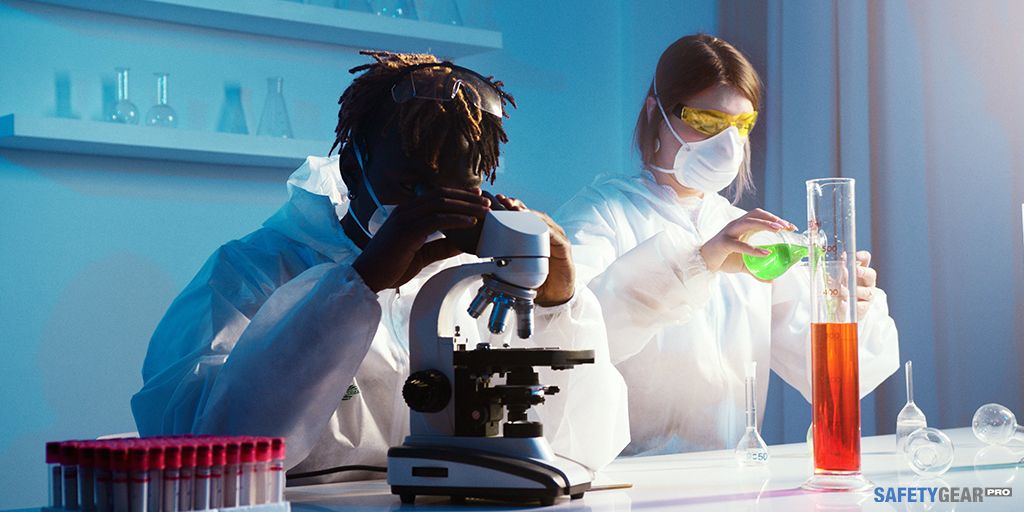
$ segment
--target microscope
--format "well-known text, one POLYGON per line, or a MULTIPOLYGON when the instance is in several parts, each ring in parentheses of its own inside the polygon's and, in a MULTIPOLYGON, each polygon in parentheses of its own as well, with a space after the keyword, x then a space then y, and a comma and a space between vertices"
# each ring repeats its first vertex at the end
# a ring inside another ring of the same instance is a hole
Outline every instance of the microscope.
POLYGON ((590 488, 591 472, 581 464, 555 454, 543 434, 543 424, 529 420, 526 412, 560 390, 555 386, 542 386, 534 366, 563 370, 594 362, 593 350, 561 350, 557 348, 532 348, 492 347, 486 343, 469 344, 460 334, 455 315, 459 298, 474 287, 479 288, 467 311, 474 320, 491 307, 487 329, 494 333, 503 333, 509 313, 514 313, 518 338, 526 339, 532 335, 534 291, 547 279, 550 235, 546 223, 530 211, 488 211, 473 252, 483 260, 446 269, 429 279, 419 292, 412 307, 410 325, 410 374, 401 392, 410 410, 410 434, 402 445, 388 449, 387 478, 393 492, 406 504, 414 503, 417 495, 449 496, 456 503, 472 498, 538 502, 547 506, 563 495, 577 500, 590 488))

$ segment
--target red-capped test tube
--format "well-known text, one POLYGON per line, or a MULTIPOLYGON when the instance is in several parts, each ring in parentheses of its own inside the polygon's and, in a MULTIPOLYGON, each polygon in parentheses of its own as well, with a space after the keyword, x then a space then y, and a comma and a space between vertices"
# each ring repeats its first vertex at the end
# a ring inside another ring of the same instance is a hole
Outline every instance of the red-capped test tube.
POLYGON ((241 471, 240 458, 241 444, 237 438, 225 438, 225 451, 224 488, 223 507, 229 508, 238 506, 240 501, 240 485, 241 471))
POLYGON ((95 458, 96 442, 91 441, 79 442, 78 449, 78 470, 79 492, 80 509, 84 512, 96 512, 97 508, 95 498, 95 458))
POLYGON ((172 443, 167 442, 164 446, 164 458, 165 466, 163 478, 163 488, 161 493, 162 501, 162 507, 161 512, 179 512, 179 506, 180 468, 181 464, 180 447, 172 443))
POLYGON ((271 440, 271 453, 272 459, 270 464, 268 502, 271 503, 280 503, 284 501, 284 491, 286 483, 285 472, 286 446, 283 438, 278 437, 271 440))
POLYGON ((210 469, 210 508, 220 509, 224 507, 224 472, 226 461, 226 448, 222 438, 213 438, 211 440, 212 465, 210 469))
POLYGON ((269 477, 269 468, 271 460, 271 442, 269 438, 257 438, 255 442, 255 459, 256 457, 253 485, 254 491, 253 503, 257 505, 268 503, 269 477))
POLYGON ((196 445, 196 465, 194 475, 193 510, 202 511, 210 509, 211 485, 211 469, 213 462, 212 451, 211 447, 208 443, 208 439, 203 439, 200 443, 196 445))
POLYGON ((98 512, 112 512, 113 508, 112 497, 112 482, 111 459, 110 455, 111 447, 109 442, 98 443, 94 451, 94 484, 96 508, 98 512))
POLYGON ((61 466, 61 442, 46 442, 46 458, 48 477, 48 501, 50 507, 59 508, 63 508, 63 478, 61 466))
POLYGON ((165 468, 164 453, 164 449, 161 443, 155 440, 150 440, 145 443, 145 447, 148 461, 149 482, 147 512, 161 512, 162 500, 163 476, 163 472, 165 468))
POLYGON ((66 441, 61 444, 61 461, 63 476, 64 506, 65 510, 79 510, 78 491, 78 470, 77 466, 78 458, 77 444, 72 441, 66 441))
POLYGON ((180 470, 178 510, 184 512, 193 510, 194 473, 196 462, 196 447, 191 440, 180 440, 181 465, 180 470))
POLYGON ((149 493, 150 483, 148 450, 144 443, 139 443, 130 447, 129 452, 129 512, 147 512, 149 504, 149 493))
POLYGON ((129 512, 129 481, 128 472, 129 468, 128 451, 127 445, 121 444, 117 444, 111 447, 110 452, 111 482, 112 494, 113 512, 129 512))
POLYGON ((255 478, 256 467, 255 460, 255 442, 251 440, 244 440, 241 442, 240 457, 240 464, 239 497, 238 506, 247 506, 256 504, 254 501, 255 495, 253 485, 255 478))

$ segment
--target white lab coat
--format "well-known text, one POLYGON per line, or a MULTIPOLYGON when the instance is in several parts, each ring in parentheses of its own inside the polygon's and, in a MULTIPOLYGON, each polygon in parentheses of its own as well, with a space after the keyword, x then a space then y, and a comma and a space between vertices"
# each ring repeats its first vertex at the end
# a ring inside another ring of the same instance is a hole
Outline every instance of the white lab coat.
MULTIPOLYGON (((744 364, 756 360, 759 415, 765 408, 769 367, 810 401, 809 275, 805 267, 795 267, 771 284, 761 283, 749 275, 708 272, 698 249, 731 221, 746 213, 716 193, 680 201, 671 188, 657 184, 647 170, 633 176, 601 176, 564 205, 555 216, 570 238, 581 286, 587 283, 602 305, 613 361, 627 381, 632 442, 623 453, 628 455, 733 448, 745 428, 744 364)), ((879 289, 859 327, 860 390, 862 398, 898 368, 897 330, 888 312, 885 294, 879 289)))
MULTIPOLYGON (((287 438, 287 467, 303 472, 343 465, 385 465, 387 447, 402 443, 409 430, 408 411, 400 392, 408 373, 409 311, 420 287, 441 269, 478 259, 464 254, 429 266, 399 290, 370 291, 351 265, 360 251, 344 234, 338 219, 347 209, 346 186, 339 176, 337 158, 310 157, 288 180, 290 199, 262 228, 242 239, 228 243, 215 252, 179 297, 174 301, 152 337, 143 368, 144 386, 131 400, 140 434, 204 433, 283 436, 287 438)), ((562 391, 531 410, 543 421, 545 433, 555 450, 596 470, 612 460, 628 442, 625 383, 610 361, 599 306, 593 294, 584 288, 569 303, 552 308, 536 307, 536 327, 533 339, 509 341, 514 346, 556 346, 566 349, 595 349, 597 362, 567 371, 540 370, 542 384, 558 385, 562 391)), ((502 342, 464 313, 461 332, 470 341, 502 342)), ((321 480, 350 479, 357 475, 342 473, 321 480)))

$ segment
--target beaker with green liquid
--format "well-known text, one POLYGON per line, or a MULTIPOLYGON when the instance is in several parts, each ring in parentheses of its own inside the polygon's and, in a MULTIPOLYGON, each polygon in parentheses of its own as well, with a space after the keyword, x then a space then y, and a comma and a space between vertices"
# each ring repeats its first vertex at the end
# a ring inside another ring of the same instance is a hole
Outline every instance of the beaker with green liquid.
POLYGON ((746 242, 752 246, 770 251, 767 256, 755 256, 744 254, 741 258, 749 272, 757 278, 767 281, 776 279, 784 274, 788 269, 808 256, 808 234, 785 231, 774 232, 770 231, 760 231, 750 236, 746 242))

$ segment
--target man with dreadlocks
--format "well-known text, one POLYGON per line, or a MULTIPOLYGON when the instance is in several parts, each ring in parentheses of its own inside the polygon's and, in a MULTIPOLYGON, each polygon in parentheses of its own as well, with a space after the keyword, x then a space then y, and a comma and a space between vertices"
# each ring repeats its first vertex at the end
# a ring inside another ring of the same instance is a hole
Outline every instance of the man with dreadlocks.
MULTIPOLYGON (((476 260, 437 232, 475 226, 486 214, 490 201, 479 190, 484 179, 493 182, 501 143, 508 141, 502 126, 505 104, 515 105, 500 83, 430 55, 363 52, 375 61, 350 70, 359 74, 341 96, 333 157, 311 157, 288 179, 289 201, 256 232, 220 247, 171 306, 152 337, 143 369, 144 386, 132 399, 133 412, 141 435, 193 433, 284 436, 287 440, 287 466, 293 476, 341 466, 354 469, 385 465, 387 447, 400 444, 408 433, 408 411, 400 392, 408 373, 408 327, 411 305, 424 282, 442 269, 476 260)), ((596 470, 614 458, 629 441, 624 382, 610 362, 598 302, 588 289, 574 289, 574 270, 565 233, 544 214, 537 212, 551 227, 550 277, 538 290, 535 337, 515 344, 596 350, 596 362, 565 373, 542 369, 542 381, 564 390, 535 409, 555 450, 596 470)), ((504 342, 466 316, 461 335, 500 344, 504 342)), ((366 471, 344 471, 302 482, 367 478, 366 471)), ((526 210, 521 201, 500 195, 495 198, 509 209, 526 210)))

